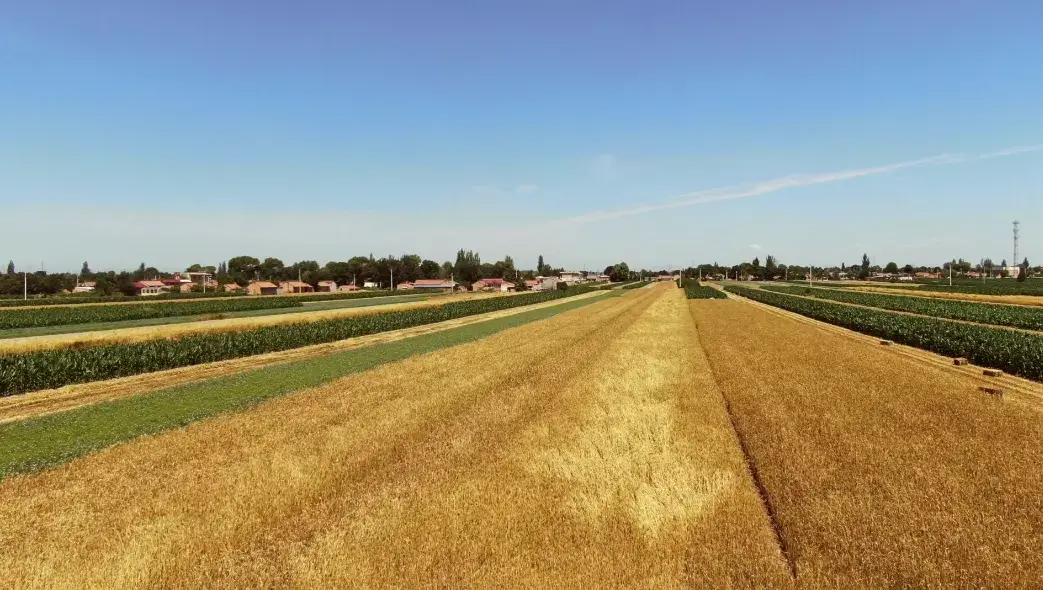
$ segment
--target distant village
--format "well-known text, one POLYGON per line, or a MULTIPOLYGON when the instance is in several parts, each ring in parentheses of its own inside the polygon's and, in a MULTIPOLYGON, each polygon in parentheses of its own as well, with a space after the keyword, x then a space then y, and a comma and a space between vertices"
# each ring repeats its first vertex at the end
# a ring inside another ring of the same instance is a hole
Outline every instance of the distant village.
MULTIPOLYGON (((461 283, 451 279, 420 279, 383 285, 375 281, 364 281, 360 284, 352 283, 338 285, 334 280, 321 280, 314 285, 298 280, 271 281, 259 280, 250 281, 244 286, 234 282, 220 283, 213 272, 176 272, 171 278, 139 280, 132 283, 137 296, 152 296, 168 293, 208 292, 239 293, 250 295, 280 295, 346 292, 386 288, 395 290, 437 293, 466 291, 479 292, 547 291, 559 289, 561 284, 567 286, 611 282, 611 276, 603 273, 589 273, 577 271, 563 271, 555 276, 537 276, 533 279, 525 279, 515 283, 502 278, 487 278, 468 283, 461 283)), ((92 293, 97 287, 97 281, 83 281, 74 286, 73 293, 92 293)), ((667 276, 672 280, 677 277, 667 276)))

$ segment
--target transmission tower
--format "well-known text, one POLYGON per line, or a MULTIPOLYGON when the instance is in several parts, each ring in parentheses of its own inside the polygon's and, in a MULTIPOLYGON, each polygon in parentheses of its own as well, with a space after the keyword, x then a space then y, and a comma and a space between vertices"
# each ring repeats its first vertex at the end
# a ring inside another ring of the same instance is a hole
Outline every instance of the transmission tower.
POLYGON ((1020 222, 1016 220, 1013 223, 1013 233, 1014 253, 1014 257, 1012 263, 1013 266, 1016 266, 1020 264, 1019 257, 1019 250, 1018 246, 1019 236, 1019 228, 1020 222))

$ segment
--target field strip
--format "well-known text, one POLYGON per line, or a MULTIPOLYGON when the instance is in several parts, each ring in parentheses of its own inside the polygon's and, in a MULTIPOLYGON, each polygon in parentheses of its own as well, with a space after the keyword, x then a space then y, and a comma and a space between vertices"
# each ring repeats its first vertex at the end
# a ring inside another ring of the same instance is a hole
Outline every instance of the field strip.
POLYGON ((919 363, 936 367, 971 380, 979 386, 1001 387, 1006 394, 1005 401, 1009 401, 1037 411, 1043 411, 1043 384, 1016 376, 1005 374, 1000 377, 985 377, 983 373, 984 367, 972 365, 955 365, 952 358, 939 355, 929 351, 897 343, 887 347, 880 347, 880 339, 796 313, 742 297, 735 293, 728 293, 733 299, 765 310, 771 313, 792 319, 812 326, 825 332, 839 335, 849 340, 855 341, 878 348, 884 348, 887 353, 898 355, 915 360, 919 363))
MULTIPOLYGON (((508 329, 543 320, 605 300, 596 298, 566 300, 566 304, 544 308, 405 339, 322 355, 318 357, 266 367, 253 371, 153 391, 12 422, 0 423, 0 480, 6 475, 35 471, 142 435, 155 434, 225 413, 245 410, 258 403, 294 392, 320 386, 337 379, 415 356, 475 341, 508 329)), ((634 301, 609 301, 596 308, 595 315, 614 314, 634 301)))
POLYGON ((118 329, 154 326, 224 319, 242 318, 284 314, 294 314, 331 309, 377 307, 395 303, 404 303, 429 299, 443 296, 439 295, 411 295, 307 302, 299 307, 292 307, 185 315, 81 324, 69 324, 22 328, 13 328, 0 330, 0 340, 19 338, 27 338, 54 335, 103 331, 118 329))
POLYGON ((65 410, 79 406, 122 398, 160 389, 258 369, 271 365, 303 360, 326 354, 391 342, 546 308, 562 305, 570 302, 607 296, 608 292, 592 292, 572 297, 466 317, 394 331, 385 332, 329 343, 308 346, 276 352, 142 374, 121 378, 70 385, 55 389, 35 391, 14 396, 0 397, 0 423, 65 410))
POLYGON ((913 293, 903 290, 885 287, 850 287, 849 289, 856 291, 875 292, 886 294, 900 295, 969 301, 981 303, 990 303, 1012 305, 1018 305, 1034 307, 1043 306, 1043 297, 1039 296, 1013 295, 990 295, 974 293, 966 293, 917 290, 913 293))
POLYGON ((290 313, 276 313, 255 316, 196 321, 185 323, 169 323, 153 326, 82 332, 4 339, 0 340, 0 353, 18 353, 76 346, 89 346, 120 342, 138 342, 163 338, 173 338, 189 334, 231 332, 266 326, 311 322, 329 319, 433 307, 453 302, 501 296, 497 294, 477 293, 418 301, 312 311, 307 310, 290 313))
POLYGON ((1037 335, 1043 334, 1041 331, 996 324, 985 323, 939 316, 935 316, 868 305, 835 300, 785 292, 772 291, 768 289, 764 289, 760 286, 749 287, 750 288, 797 298, 857 308, 867 309, 908 316, 925 318, 950 322, 1011 331, 1037 335))
POLYGON ((648 289, 464 345, 414 357, 266 403, 255 408, 114 447, 37 475, 10 478, 0 483, 0 564, 8 578, 25 587, 449 587, 789 587, 789 580, 716 393, 700 387, 709 372, 693 363, 696 341, 679 292, 648 289))
POLYGON ((890 587, 1028 587, 1043 577, 1043 538, 1037 532, 1043 524, 1043 506, 1038 501, 1043 475, 1036 467, 1043 462, 1043 425, 1038 414, 979 393, 973 379, 920 364, 920 359, 894 355, 890 347, 868 345, 768 308, 737 301, 694 301, 689 303, 717 381, 728 400, 779 518, 795 562, 799 586, 819 588, 890 587))
MULTIPOLYGON (((305 302, 310 298, 316 299, 312 303, 324 300, 328 301, 332 299, 322 299, 332 294, 324 292, 289 294, 279 295, 231 295, 211 297, 182 297, 160 298, 148 296, 126 296, 124 300, 55 304, 4 306, 0 305, 0 310, 61 308, 74 307, 86 307, 102 305, 142 305, 194 301, 214 301, 236 299, 254 299, 283 297, 299 299, 305 302)), ((385 296, 396 296, 407 291, 396 292, 373 297, 377 298, 385 296)), ((345 297, 344 300, 353 299, 350 297, 345 297)))

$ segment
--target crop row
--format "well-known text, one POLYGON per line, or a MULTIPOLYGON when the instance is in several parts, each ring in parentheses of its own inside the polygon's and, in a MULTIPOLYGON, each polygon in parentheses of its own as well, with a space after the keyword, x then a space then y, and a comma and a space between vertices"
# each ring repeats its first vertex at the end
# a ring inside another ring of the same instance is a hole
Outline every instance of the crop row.
POLYGON ((0 355, 0 396, 126 376, 254 355, 337 341, 360 336, 439 322, 489 312, 544 302, 590 292, 585 287, 566 290, 523 294, 511 297, 500 297, 454 302, 439 306, 327 320, 261 327, 244 331, 196 334, 173 339, 164 339, 0 355))
POLYGON ((1043 382, 1043 336, 1029 333, 956 322, 934 318, 899 314, 884 310, 847 306, 830 302, 798 297, 776 292, 739 286, 726 286, 728 291, 754 300, 818 320, 884 339, 931 351, 948 357, 963 357, 978 365, 1000 369, 1012 374, 1043 382))
POLYGON ((685 289, 686 299, 726 299, 727 297, 723 292, 717 289, 701 285, 698 279, 683 279, 680 286, 685 289))
POLYGON ((795 295, 799 295, 896 311, 906 312, 935 317, 1032 330, 1043 330, 1043 308, 994 304, 935 298, 898 295, 891 295, 844 290, 837 290, 801 287, 767 286, 763 289, 795 295))
POLYGON ((628 284, 622 286, 621 289, 628 290, 642 287, 648 285, 651 281, 640 281, 628 284))
POLYGON ((20 309, 0 311, 0 330, 110 322, 236 312, 301 307, 302 303, 298 298, 278 297, 239 298, 132 305, 71 306, 30 309, 20 309))
MULTIPOLYGON (((104 296, 88 294, 69 294, 54 296, 38 297, 26 299, 20 298, 6 298, 0 299, 0 308, 7 307, 15 307, 65 305, 78 305, 96 303, 109 303, 141 301, 143 299, 135 296, 117 295, 104 296)), ((246 296, 239 292, 230 292, 210 291, 212 292, 164 293, 156 295, 147 296, 147 301, 160 300, 170 300, 237 297, 246 296)))

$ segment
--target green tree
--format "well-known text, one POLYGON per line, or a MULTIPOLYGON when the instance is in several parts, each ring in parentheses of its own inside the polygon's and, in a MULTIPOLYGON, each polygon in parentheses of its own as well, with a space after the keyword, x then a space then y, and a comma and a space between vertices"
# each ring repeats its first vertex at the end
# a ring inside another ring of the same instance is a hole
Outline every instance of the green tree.
POLYGON ((228 260, 227 265, 228 273, 237 279, 243 279, 250 280, 254 279, 257 272, 260 268, 260 262, 257 258, 249 256, 237 256, 228 260))
POLYGON ((1029 263, 1027 257, 1026 257, 1021 265, 1020 265, 1018 274, 1017 279, 1018 282, 1024 282, 1027 280, 1029 271, 1029 263))
POLYGON ((280 259, 272 257, 267 257, 260 265, 260 271, 263 279, 276 280, 282 278, 285 267, 284 263, 280 259))
POLYGON ((609 275, 613 282, 621 282, 629 279, 630 273, 628 265, 623 261, 612 266, 609 275))
POLYGON ((899 268, 896 262, 889 262, 885 267, 884 271, 888 273, 896 274, 899 272, 899 268))
POLYGON ((442 263, 440 270, 440 278, 447 280, 451 279, 456 280, 456 278, 454 275, 454 267, 452 263, 448 261, 442 263))
POLYGON ((11 275, 15 274, 15 266, 13 262, 13 260, 10 260, 7 266, 7 274, 11 275))
POLYGON ((432 260, 423 260, 420 265, 420 274, 423 279, 438 279, 440 274, 441 269, 439 264, 432 260))
POLYGON ((81 277, 87 277, 93 274, 89 266, 87 261, 84 261, 80 272, 81 277))
POLYGON ((870 267, 871 263, 868 255, 864 253, 863 255, 859 273, 859 278, 864 279, 868 278, 870 275, 870 267))

